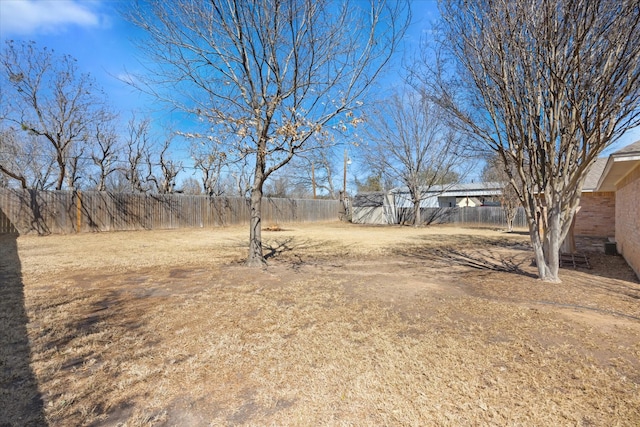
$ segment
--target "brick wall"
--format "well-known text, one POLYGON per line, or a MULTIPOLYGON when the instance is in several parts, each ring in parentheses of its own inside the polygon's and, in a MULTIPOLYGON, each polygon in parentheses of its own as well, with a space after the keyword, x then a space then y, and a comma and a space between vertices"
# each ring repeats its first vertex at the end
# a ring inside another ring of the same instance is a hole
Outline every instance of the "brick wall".
POLYGON ((574 235, 579 236, 602 237, 613 237, 615 234, 616 214, 616 193, 612 192, 596 192, 592 193, 582 193, 580 205, 582 207, 576 216, 575 222, 574 235))
POLYGON ((616 227, 615 234, 618 252, 622 254, 628 263, 640 278, 640 166, 637 166, 616 185, 616 198, 615 221, 616 227))

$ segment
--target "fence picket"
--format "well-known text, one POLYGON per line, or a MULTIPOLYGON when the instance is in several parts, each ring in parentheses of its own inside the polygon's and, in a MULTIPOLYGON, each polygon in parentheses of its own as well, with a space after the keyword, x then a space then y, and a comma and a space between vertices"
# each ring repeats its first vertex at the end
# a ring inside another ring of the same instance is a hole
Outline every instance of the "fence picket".
MULTIPOLYGON (((42 191, 0 188, 0 233, 35 233, 42 234, 151 229, 212 227, 248 223, 250 214, 247 199, 236 197, 218 197, 172 194, 158 195, 88 191, 82 191, 82 204, 78 205, 78 194, 70 191, 42 191)), ((340 202, 335 200, 303 200, 264 198, 263 203, 263 224, 338 220, 340 202)))

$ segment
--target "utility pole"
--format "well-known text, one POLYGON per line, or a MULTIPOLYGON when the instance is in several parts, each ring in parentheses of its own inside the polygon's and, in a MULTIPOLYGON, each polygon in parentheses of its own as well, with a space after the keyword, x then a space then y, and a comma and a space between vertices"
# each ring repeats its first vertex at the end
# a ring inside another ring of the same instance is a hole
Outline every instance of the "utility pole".
POLYGON ((348 157, 348 153, 346 148, 344 154, 344 166, 343 185, 343 192, 346 198, 347 173, 347 166, 352 163, 348 157))
POLYGON ((349 221, 349 201, 347 195, 346 187, 347 183, 347 166, 351 164, 351 160, 349 159, 347 149, 345 149, 344 154, 344 162, 343 185, 343 190, 341 194, 341 198, 342 204, 344 211, 342 219, 349 221))

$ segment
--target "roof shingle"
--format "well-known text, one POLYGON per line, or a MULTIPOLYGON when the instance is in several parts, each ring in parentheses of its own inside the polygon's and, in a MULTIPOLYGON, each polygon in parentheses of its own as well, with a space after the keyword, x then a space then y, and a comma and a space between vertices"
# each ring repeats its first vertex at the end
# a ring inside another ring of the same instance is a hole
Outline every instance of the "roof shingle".
POLYGON ((634 143, 630 144, 615 152, 614 155, 631 153, 640 152, 640 140, 634 143))
POLYGON ((597 186, 601 176, 606 166, 608 159, 607 157, 602 157, 597 159, 591 167, 584 182, 582 191, 594 191, 597 186))

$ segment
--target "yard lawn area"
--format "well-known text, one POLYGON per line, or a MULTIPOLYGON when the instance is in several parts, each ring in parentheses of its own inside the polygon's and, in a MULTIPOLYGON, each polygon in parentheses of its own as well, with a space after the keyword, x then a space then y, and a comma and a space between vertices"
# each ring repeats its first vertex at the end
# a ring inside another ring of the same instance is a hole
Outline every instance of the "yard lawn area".
POLYGON ((362 226, 338 223, 285 225, 263 233, 270 266, 262 271, 243 267, 249 227, 190 230, 123 232, 40 237, 2 237, 0 243, 0 425, 76 426, 273 425, 283 426, 468 425, 640 426, 640 285, 621 257, 590 254, 591 269, 561 269, 561 285, 538 282, 526 233, 444 226, 423 228, 362 226))

